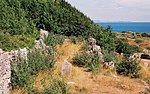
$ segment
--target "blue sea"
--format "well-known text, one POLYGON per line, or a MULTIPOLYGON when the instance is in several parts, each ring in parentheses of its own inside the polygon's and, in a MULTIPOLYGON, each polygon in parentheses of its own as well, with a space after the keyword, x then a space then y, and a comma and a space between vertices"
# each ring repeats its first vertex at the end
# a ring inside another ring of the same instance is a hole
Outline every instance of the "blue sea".
POLYGON ((112 29, 112 31, 117 32, 127 31, 134 32, 141 32, 150 33, 150 22, 97 22, 99 23, 95 23, 102 26, 106 28, 107 27, 110 25, 112 29))

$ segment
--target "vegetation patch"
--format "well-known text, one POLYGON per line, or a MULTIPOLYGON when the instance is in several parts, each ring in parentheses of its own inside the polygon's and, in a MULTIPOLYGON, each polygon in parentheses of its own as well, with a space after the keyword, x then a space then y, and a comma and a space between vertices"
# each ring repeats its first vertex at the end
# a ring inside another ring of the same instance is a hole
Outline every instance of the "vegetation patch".
POLYGON ((77 55, 77 56, 73 58, 73 64, 75 64, 79 66, 80 67, 84 67, 88 68, 88 71, 92 71, 94 73, 98 73, 100 70, 101 66, 100 57, 99 57, 97 52, 93 52, 95 53, 90 55, 85 54, 77 55))
POLYGON ((139 72, 140 68, 138 63, 134 61, 125 60, 123 61, 117 65, 116 69, 117 73, 123 75, 128 76, 134 78, 140 77, 139 76, 139 72))
POLYGON ((11 67, 11 83, 12 89, 19 87, 25 87, 29 85, 30 87, 29 83, 30 85, 30 79, 31 77, 36 75, 39 72, 43 70, 50 69, 48 70, 52 70, 52 69, 54 66, 55 62, 54 58, 52 54, 44 55, 46 54, 42 51, 36 50, 38 51, 32 52, 31 51, 28 55, 28 57, 27 61, 23 58, 18 57, 15 61, 16 62, 10 63, 12 64, 11 67))
POLYGON ((138 46, 134 45, 131 45, 127 43, 121 42, 123 41, 118 41, 116 49, 116 52, 121 53, 125 53, 123 54, 127 57, 134 53, 141 52, 138 46))
POLYGON ((134 41, 137 43, 141 43, 145 41, 138 39, 137 39, 134 41))

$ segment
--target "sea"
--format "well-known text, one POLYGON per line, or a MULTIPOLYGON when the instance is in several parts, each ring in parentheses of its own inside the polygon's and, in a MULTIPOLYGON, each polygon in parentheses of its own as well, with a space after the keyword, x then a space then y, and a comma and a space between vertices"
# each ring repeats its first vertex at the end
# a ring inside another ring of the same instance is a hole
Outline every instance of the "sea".
POLYGON ((113 32, 139 32, 150 33, 150 22, 96 22, 96 24, 97 24, 104 27, 104 28, 108 28, 106 27, 111 26, 113 32))

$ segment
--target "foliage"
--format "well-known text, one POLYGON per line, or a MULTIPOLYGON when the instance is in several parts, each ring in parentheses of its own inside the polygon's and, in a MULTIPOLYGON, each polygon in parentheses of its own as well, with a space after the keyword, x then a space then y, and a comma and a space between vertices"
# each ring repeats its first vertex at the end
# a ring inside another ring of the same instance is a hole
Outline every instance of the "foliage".
POLYGON ((113 34, 111 28, 109 25, 106 29, 104 28, 99 29, 101 30, 101 32, 98 30, 92 33, 91 36, 92 36, 97 40, 97 44, 101 46, 102 48, 103 46, 103 49, 110 51, 115 51, 117 44, 116 46, 117 42, 117 39, 114 33, 113 34))
POLYGON ((11 67, 12 68, 11 71, 12 71, 11 74, 12 72, 11 77, 11 84, 12 88, 20 87, 24 87, 28 86, 29 83, 28 83, 30 79, 30 77, 35 75, 40 71, 47 69, 52 69, 55 63, 55 62, 54 58, 52 54, 45 55, 43 51, 34 51, 36 52, 31 52, 28 54, 28 58, 27 61, 23 58, 18 57, 13 63, 10 64, 12 64, 11 67))
POLYGON ((48 37, 43 41, 47 44, 46 45, 54 46, 53 47, 57 45, 55 44, 62 44, 64 41, 66 37, 66 36, 61 35, 52 33, 49 33, 48 37))
POLYGON ((142 43, 143 41, 144 40, 136 39, 135 42, 138 43, 142 43))
POLYGON ((44 88, 44 90, 39 94, 68 94, 68 88, 66 83, 62 80, 54 79, 52 83, 50 83, 50 85, 48 87, 44 88))
POLYGON ((34 35, 13 35, 13 36, 6 32, 0 32, 0 48, 1 48, 6 51, 9 51, 13 49, 13 50, 18 48, 29 47, 33 47, 34 43, 34 41, 37 37, 37 35, 32 36, 34 35))
MULTIPOLYGON (((115 50, 116 48, 116 39, 115 35, 111 32, 111 28, 109 27, 105 29, 100 26, 97 25, 86 16, 68 3, 63 0, 1 0, 0 3, 1 8, 0 21, 1 19, 0 28, 1 30, 5 30, 8 33, 13 37, 16 37, 13 35, 17 35, 26 36, 26 37, 30 35, 33 39, 37 38, 37 30, 42 29, 46 30, 55 34, 58 34, 68 36, 81 36, 85 38, 92 37, 96 38, 98 44, 103 47, 107 50, 115 50)), ((5 40, 5 46, 1 43, 0 45, 2 48, 7 50, 15 48, 15 49, 19 47, 19 46, 24 47, 29 45, 30 42, 26 42, 23 40, 25 44, 22 46, 22 44, 13 44, 17 42, 15 41, 10 42, 11 46, 10 44, 9 48, 5 47, 9 45, 9 42, 10 41, 5 40)), ((35 41, 31 40, 32 44, 35 41)))
POLYGON ((129 56, 134 53, 139 52, 140 52, 139 47, 135 46, 136 45, 131 45, 127 43, 125 43, 119 40, 116 47, 116 52, 120 53, 124 53, 125 56, 129 56))
POLYGON ((141 36, 144 37, 150 37, 150 34, 146 33, 142 33, 141 36))
POLYGON ((150 47, 146 47, 146 49, 150 50, 150 47))
POLYGON ((80 42, 84 40, 82 36, 77 36, 79 37, 74 36, 70 36, 69 39, 75 44, 80 42))
POLYGON ((85 54, 77 55, 77 56, 73 58, 73 64, 75 64, 81 67, 87 67, 89 71, 92 71, 94 73, 98 73, 100 70, 101 65, 100 62, 100 57, 99 57, 97 52, 92 53, 94 54, 89 55, 85 54))
POLYGON ((133 77, 137 78, 135 77, 139 77, 139 72, 140 68, 138 63, 134 61, 125 60, 123 61, 117 65, 116 69, 117 73, 123 75, 133 77))
POLYGON ((117 60, 117 58, 115 52, 110 51, 112 52, 104 51, 104 61, 107 62, 112 62, 110 61, 116 62, 117 60))
POLYGON ((126 38, 118 38, 123 42, 128 42, 128 39, 126 38))

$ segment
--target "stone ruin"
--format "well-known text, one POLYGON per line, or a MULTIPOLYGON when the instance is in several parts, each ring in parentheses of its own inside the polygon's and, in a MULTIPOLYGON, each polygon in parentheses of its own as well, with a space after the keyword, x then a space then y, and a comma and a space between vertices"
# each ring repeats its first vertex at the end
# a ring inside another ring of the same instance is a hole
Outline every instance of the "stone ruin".
POLYGON ((8 55, 10 54, 1 50, 0 51, 0 94, 6 94, 9 90, 10 86, 9 86, 11 74, 10 59, 12 58, 8 55))
POLYGON ((43 39, 47 38, 49 33, 47 33, 49 32, 42 29, 40 29, 40 39, 45 40, 43 39))
POLYGON ((96 39, 92 38, 89 38, 88 40, 89 48, 91 48, 87 51, 86 52, 87 55, 90 55, 94 53, 95 51, 98 52, 98 55, 103 62, 103 56, 101 48, 99 45, 96 45, 96 39))
POLYGON ((61 75, 64 77, 71 76, 72 74, 72 65, 73 64, 69 63, 66 59, 62 65, 61 75))
POLYGON ((9 52, 4 52, 4 51, 0 49, 0 94, 7 94, 9 91, 11 87, 10 88, 11 78, 11 62, 16 59, 17 56, 19 56, 25 59, 26 60, 27 60, 27 56, 28 52, 27 48, 22 48, 24 49, 21 49, 9 52))
POLYGON ((113 70, 115 66, 114 63, 115 62, 110 61, 112 62, 104 62, 104 66, 105 68, 109 68, 109 69, 113 70))
MULTIPOLYGON (((6 52, 1 49, 0 50, 0 94, 8 94, 10 89, 11 89, 10 82, 11 84, 11 62, 13 61, 19 56, 27 61, 27 56, 29 51, 28 48, 24 48, 22 49, 20 48, 19 50, 9 51, 11 52, 6 52)), ((40 38, 39 40, 35 40, 35 47, 33 48, 38 49, 40 49, 41 48, 47 51, 48 50, 52 48, 50 46, 46 46, 46 45, 43 40, 48 37, 48 31, 42 30, 41 28, 40 33, 40 38)))
POLYGON ((114 69, 114 62, 110 61, 112 62, 104 62, 103 58, 104 56, 102 52, 102 50, 100 46, 96 44, 96 39, 92 38, 89 38, 88 41, 88 43, 90 47, 89 46, 90 50, 86 51, 86 54, 89 55, 93 54, 95 51, 98 52, 98 55, 103 63, 105 67, 111 69, 111 70, 114 69))

